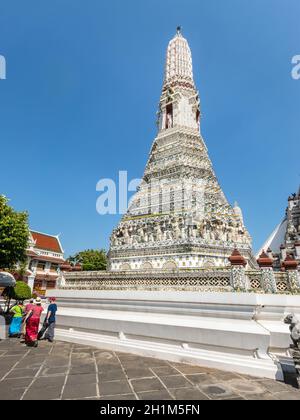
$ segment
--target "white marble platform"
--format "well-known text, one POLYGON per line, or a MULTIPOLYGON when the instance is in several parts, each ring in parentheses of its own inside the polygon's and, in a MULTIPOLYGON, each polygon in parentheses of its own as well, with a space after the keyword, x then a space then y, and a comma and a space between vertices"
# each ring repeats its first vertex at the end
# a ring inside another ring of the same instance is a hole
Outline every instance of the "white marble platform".
POLYGON ((284 315, 292 311, 300 314, 300 297, 296 296, 225 293, 125 291, 96 291, 56 290, 50 294, 57 296, 59 309, 57 317, 57 338, 63 340, 142 355, 156 357, 173 361, 197 364, 204 366, 274 379, 282 379, 282 373, 278 360, 278 355, 285 356, 290 343, 288 326, 283 323, 284 315))

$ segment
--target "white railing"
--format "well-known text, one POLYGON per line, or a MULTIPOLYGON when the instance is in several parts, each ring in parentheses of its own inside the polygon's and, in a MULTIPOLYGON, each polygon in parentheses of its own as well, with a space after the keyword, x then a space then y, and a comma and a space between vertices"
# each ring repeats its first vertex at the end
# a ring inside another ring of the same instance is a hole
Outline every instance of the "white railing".
MULTIPOLYGON (((226 268, 206 269, 192 269, 168 271, 155 270, 111 272, 107 271, 62 273, 60 283, 62 289, 85 290, 188 290, 211 291, 234 291, 231 279, 231 267, 226 268)), ((261 269, 255 270, 246 270, 245 275, 248 280, 248 291, 252 292, 265 293, 264 288, 261 269)), ((274 272, 277 290, 277 293, 291 293, 288 277, 286 272, 274 272)))

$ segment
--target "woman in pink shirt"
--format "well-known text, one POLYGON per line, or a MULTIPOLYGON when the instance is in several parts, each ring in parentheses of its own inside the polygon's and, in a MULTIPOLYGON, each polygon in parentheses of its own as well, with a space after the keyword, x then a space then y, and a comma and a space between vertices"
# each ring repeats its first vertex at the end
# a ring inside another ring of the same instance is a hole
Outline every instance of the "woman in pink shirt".
POLYGON ((25 343, 29 346, 32 346, 37 347, 38 343, 37 339, 41 313, 43 312, 43 309, 41 304, 42 302, 40 298, 36 298, 35 303, 29 310, 27 314, 25 319, 26 327, 25 343))
POLYGON ((34 298, 31 298, 29 302, 25 307, 25 311, 24 312, 25 316, 22 323, 21 332, 21 342, 22 344, 25 340, 26 328, 26 316, 29 312, 35 306, 34 303, 34 298))
POLYGON ((25 314, 26 314, 35 306, 34 303, 34 298, 31 298, 29 302, 25 307, 25 314))

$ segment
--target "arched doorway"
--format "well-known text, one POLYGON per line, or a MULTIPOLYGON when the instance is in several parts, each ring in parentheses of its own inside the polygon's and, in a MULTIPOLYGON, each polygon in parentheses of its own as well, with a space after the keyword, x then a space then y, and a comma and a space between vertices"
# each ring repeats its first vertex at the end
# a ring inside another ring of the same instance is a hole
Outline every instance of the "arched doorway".
POLYGON ((152 270, 153 268, 152 264, 150 262, 146 262, 142 264, 141 269, 142 270, 152 270))
POLYGON ((177 270, 178 268, 178 267, 176 263, 176 262, 171 260, 171 261, 166 262, 163 266, 163 269, 166 270, 177 270))
POLYGON ((127 271, 131 270, 131 268, 130 264, 126 263, 124 265, 123 263, 120 267, 120 271, 127 271))

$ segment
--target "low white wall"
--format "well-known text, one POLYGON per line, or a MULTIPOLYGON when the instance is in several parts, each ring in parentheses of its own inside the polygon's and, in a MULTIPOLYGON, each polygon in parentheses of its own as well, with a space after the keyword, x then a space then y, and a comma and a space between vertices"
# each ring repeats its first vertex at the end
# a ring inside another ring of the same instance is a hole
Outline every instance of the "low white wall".
POLYGON ((146 300, 167 301, 186 302, 205 303, 243 305, 251 305, 255 306, 262 305, 268 306, 287 307, 285 308, 294 307, 300 311, 300 295, 257 294, 253 293, 229 293, 178 291, 122 291, 118 290, 114 291, 86 290, 65 290, 56 289, 47 292, 47 296, 55 296, 58 298, 105 299, 134 300, 146 300))

